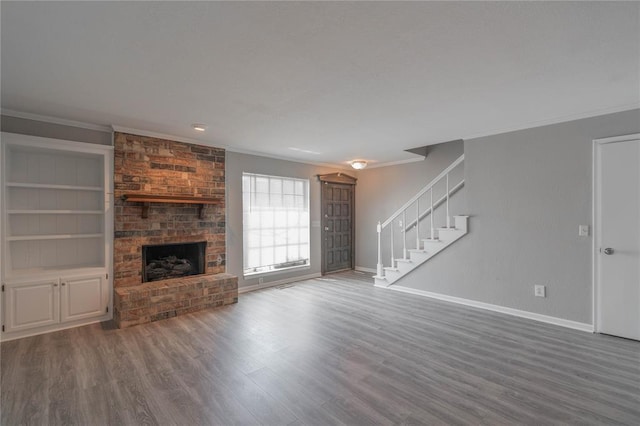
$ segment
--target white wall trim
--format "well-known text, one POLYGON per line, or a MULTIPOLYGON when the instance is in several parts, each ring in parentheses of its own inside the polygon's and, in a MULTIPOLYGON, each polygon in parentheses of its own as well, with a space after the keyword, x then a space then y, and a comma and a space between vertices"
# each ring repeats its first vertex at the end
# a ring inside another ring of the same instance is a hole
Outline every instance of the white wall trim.
POLYGON ((343 165, 345 164, 307 161, 284 156, 282 156, 265 153, 239 148, 233 147, 228 147, 227 150, 231 152, 268 158, 292 162, 311 165, 319 167, 324 167, 334 169, 353 171, 353 168, 349 165, 343 165))
POLYGON ((592 263, 591 267, 592 279, 592 320, 595 332, 599 332, 599 320, 597 314, 597 275, 597 260, 596 250, 599 244, 598 240, 600 225, 597 223, 599 216, 597 209, 599 202, 596 198, 599 191, 597 191, 598 175, 599 174, 597 164, 598 156, 597 152, 599 143, 595 139, 592 143, 592 230, 592 250, 591 257, 592 263))
POLYGON ((306 264, 279 269, 268 271, 248 273, 249 274, 243 274, 243 277, 245 280, 262 278, 267 277, 271 277, 286 274, 298 273, 303 271, 307 271, 311 269, 310 263, 306 264))
POLYGON ((357 271, 371 273, 376 274, 377 272, 375 268, 369 268, 361 266, 355 266, 354 269, 355 270, 357 271))
POLYGON ((479 133, 465 136, 460 138, 466 141, 479 138, 491 136, 523 130, 525 130, 556 124, 564 123, 572 121, 632 110, 640 108, 640 103, 633 103, 629 104, 616 106, 574 114, 564 116, 560 116, 543 120, 535 121, 507 127, 503 128, 496 128, 488 131, 484 131, 479 133))
POLYGON ((577 330, 587 332, 594 332, 594 328, 592 324, 583 323, 545 315, 492 304, 431 292, 406 287, 398 286, 392 286, 387 289, 416 295, 449 302, 491 311, 547 323, 577 330))
POLYGON ((640 133, 637 133, 633 134, 625 135, 603 138, 593 140, 594 144, 602 144, 619 142, 630 141, 634 141, 640 139, 640 133))
POLYGON ((111 315, 106 315, 102 317, 89 320, 91 321, 83 320, 79 320, 67 323, 63 326, 56 324, 38 329, 30 329, 7 333, 1 333, 0 338, 0 342, 7 342, 13 340, 61 331, 97 323, 108 321, 112 319, 113 311, 112 306, 110 309, 111 315))
POLYGON ((418 156, 415 158, 413 158, 388 162, 378 163, 372 163, 367 166, 367 169, 371 169, 390 166, 399 165, 423 161, 427 158, 423 156, 418 156))
POLYGON ((106 126, 71 120, 55 117, 24 112, 7 109, 2 108, 1 115, 17 118, 38 121, 48 123, 93 130, 107 133, 111 133, 112 130, 110 126, 106 126))
POLYGON ((309 274, 300 276, 287 278, 275 281, 267 282, 260 284, 248 286, 242 286, 238 288, 238 293, 241 294, 254 291, 285 284, 317 278, 321 277, 321 273, 317 273, 309 274))

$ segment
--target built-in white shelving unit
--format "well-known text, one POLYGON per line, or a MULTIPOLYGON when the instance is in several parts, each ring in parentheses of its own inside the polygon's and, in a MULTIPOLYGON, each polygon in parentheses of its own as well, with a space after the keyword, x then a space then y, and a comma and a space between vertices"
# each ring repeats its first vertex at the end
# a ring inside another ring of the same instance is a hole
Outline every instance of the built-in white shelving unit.
POLYGON ((6 133, 2 133, 2 220, 3 340, 110 318, 111 291, 110 278, 113 232, 112 193, 112 147, 6 133))

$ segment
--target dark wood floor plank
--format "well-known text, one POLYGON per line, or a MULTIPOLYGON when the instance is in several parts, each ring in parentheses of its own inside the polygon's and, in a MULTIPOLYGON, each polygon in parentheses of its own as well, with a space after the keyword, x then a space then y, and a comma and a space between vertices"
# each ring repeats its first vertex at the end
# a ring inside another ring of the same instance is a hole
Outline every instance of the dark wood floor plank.
POLYGON ((326 401, 318 394, 314 388, 302 385, 297 380, 292 374, 280 374, 267 367, 261 369, 250 373, 249 376, 255 383, 276 399, 283 402, 296 416, 303 424, 314 425, 320 425, 341 424, 320 407, 326 401))

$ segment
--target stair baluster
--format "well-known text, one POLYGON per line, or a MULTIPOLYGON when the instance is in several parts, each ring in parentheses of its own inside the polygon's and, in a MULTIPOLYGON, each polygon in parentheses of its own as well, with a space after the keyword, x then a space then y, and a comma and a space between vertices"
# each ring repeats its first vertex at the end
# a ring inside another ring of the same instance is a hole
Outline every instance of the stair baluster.
POLYGON ((382 258, 381 249, 381 236, 382 226, 380 220, 377 225, 378 243, 377 275, 377 276, 382 277, 384 277, 382 258))
POLYGON ((430 236, 431 240, 434 240, 435 238, 434 217, 433 210, 433 186, 430 190, 430 236))
POLYGON ((419 220, 420 216, 419 211, 419 199, 416 199, 416 245, 416 249, 420 249, 420 243, 419 224, 419 220))
POLYGON ((406 237, 406 211, 403 211, 402 225, 403 245, 403 259, 407 259, 406 237))
POLYGON ((392 225, 390 229, 391 235, 390 241, 391 247, 390 246, 391 258, 391 268, 394 268, 395 266, 394 247, 394 231, 393 233, 394 227, 392 222, 392 225))
POLYGON ((450 196, 449 191, 449 173, 447 173, 446 178, 446 227, 449 228, 451 227, 450 224, 449 199, 450 196))

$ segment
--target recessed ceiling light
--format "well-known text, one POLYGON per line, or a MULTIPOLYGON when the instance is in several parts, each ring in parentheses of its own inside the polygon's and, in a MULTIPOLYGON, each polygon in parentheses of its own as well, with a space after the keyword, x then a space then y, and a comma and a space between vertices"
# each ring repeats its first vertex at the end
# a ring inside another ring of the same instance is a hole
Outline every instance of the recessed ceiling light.
POLYGON ((367 165, 367 161, 363 160, 354 160, 350 163, 353 169, 359 170, 364 169, 367 165))
POLYGON ((206 130, 207 126, 203 124, 195 123, 196 124, 192 124, 192 128, 195 130, 202 132, 203 132, 206 130))

